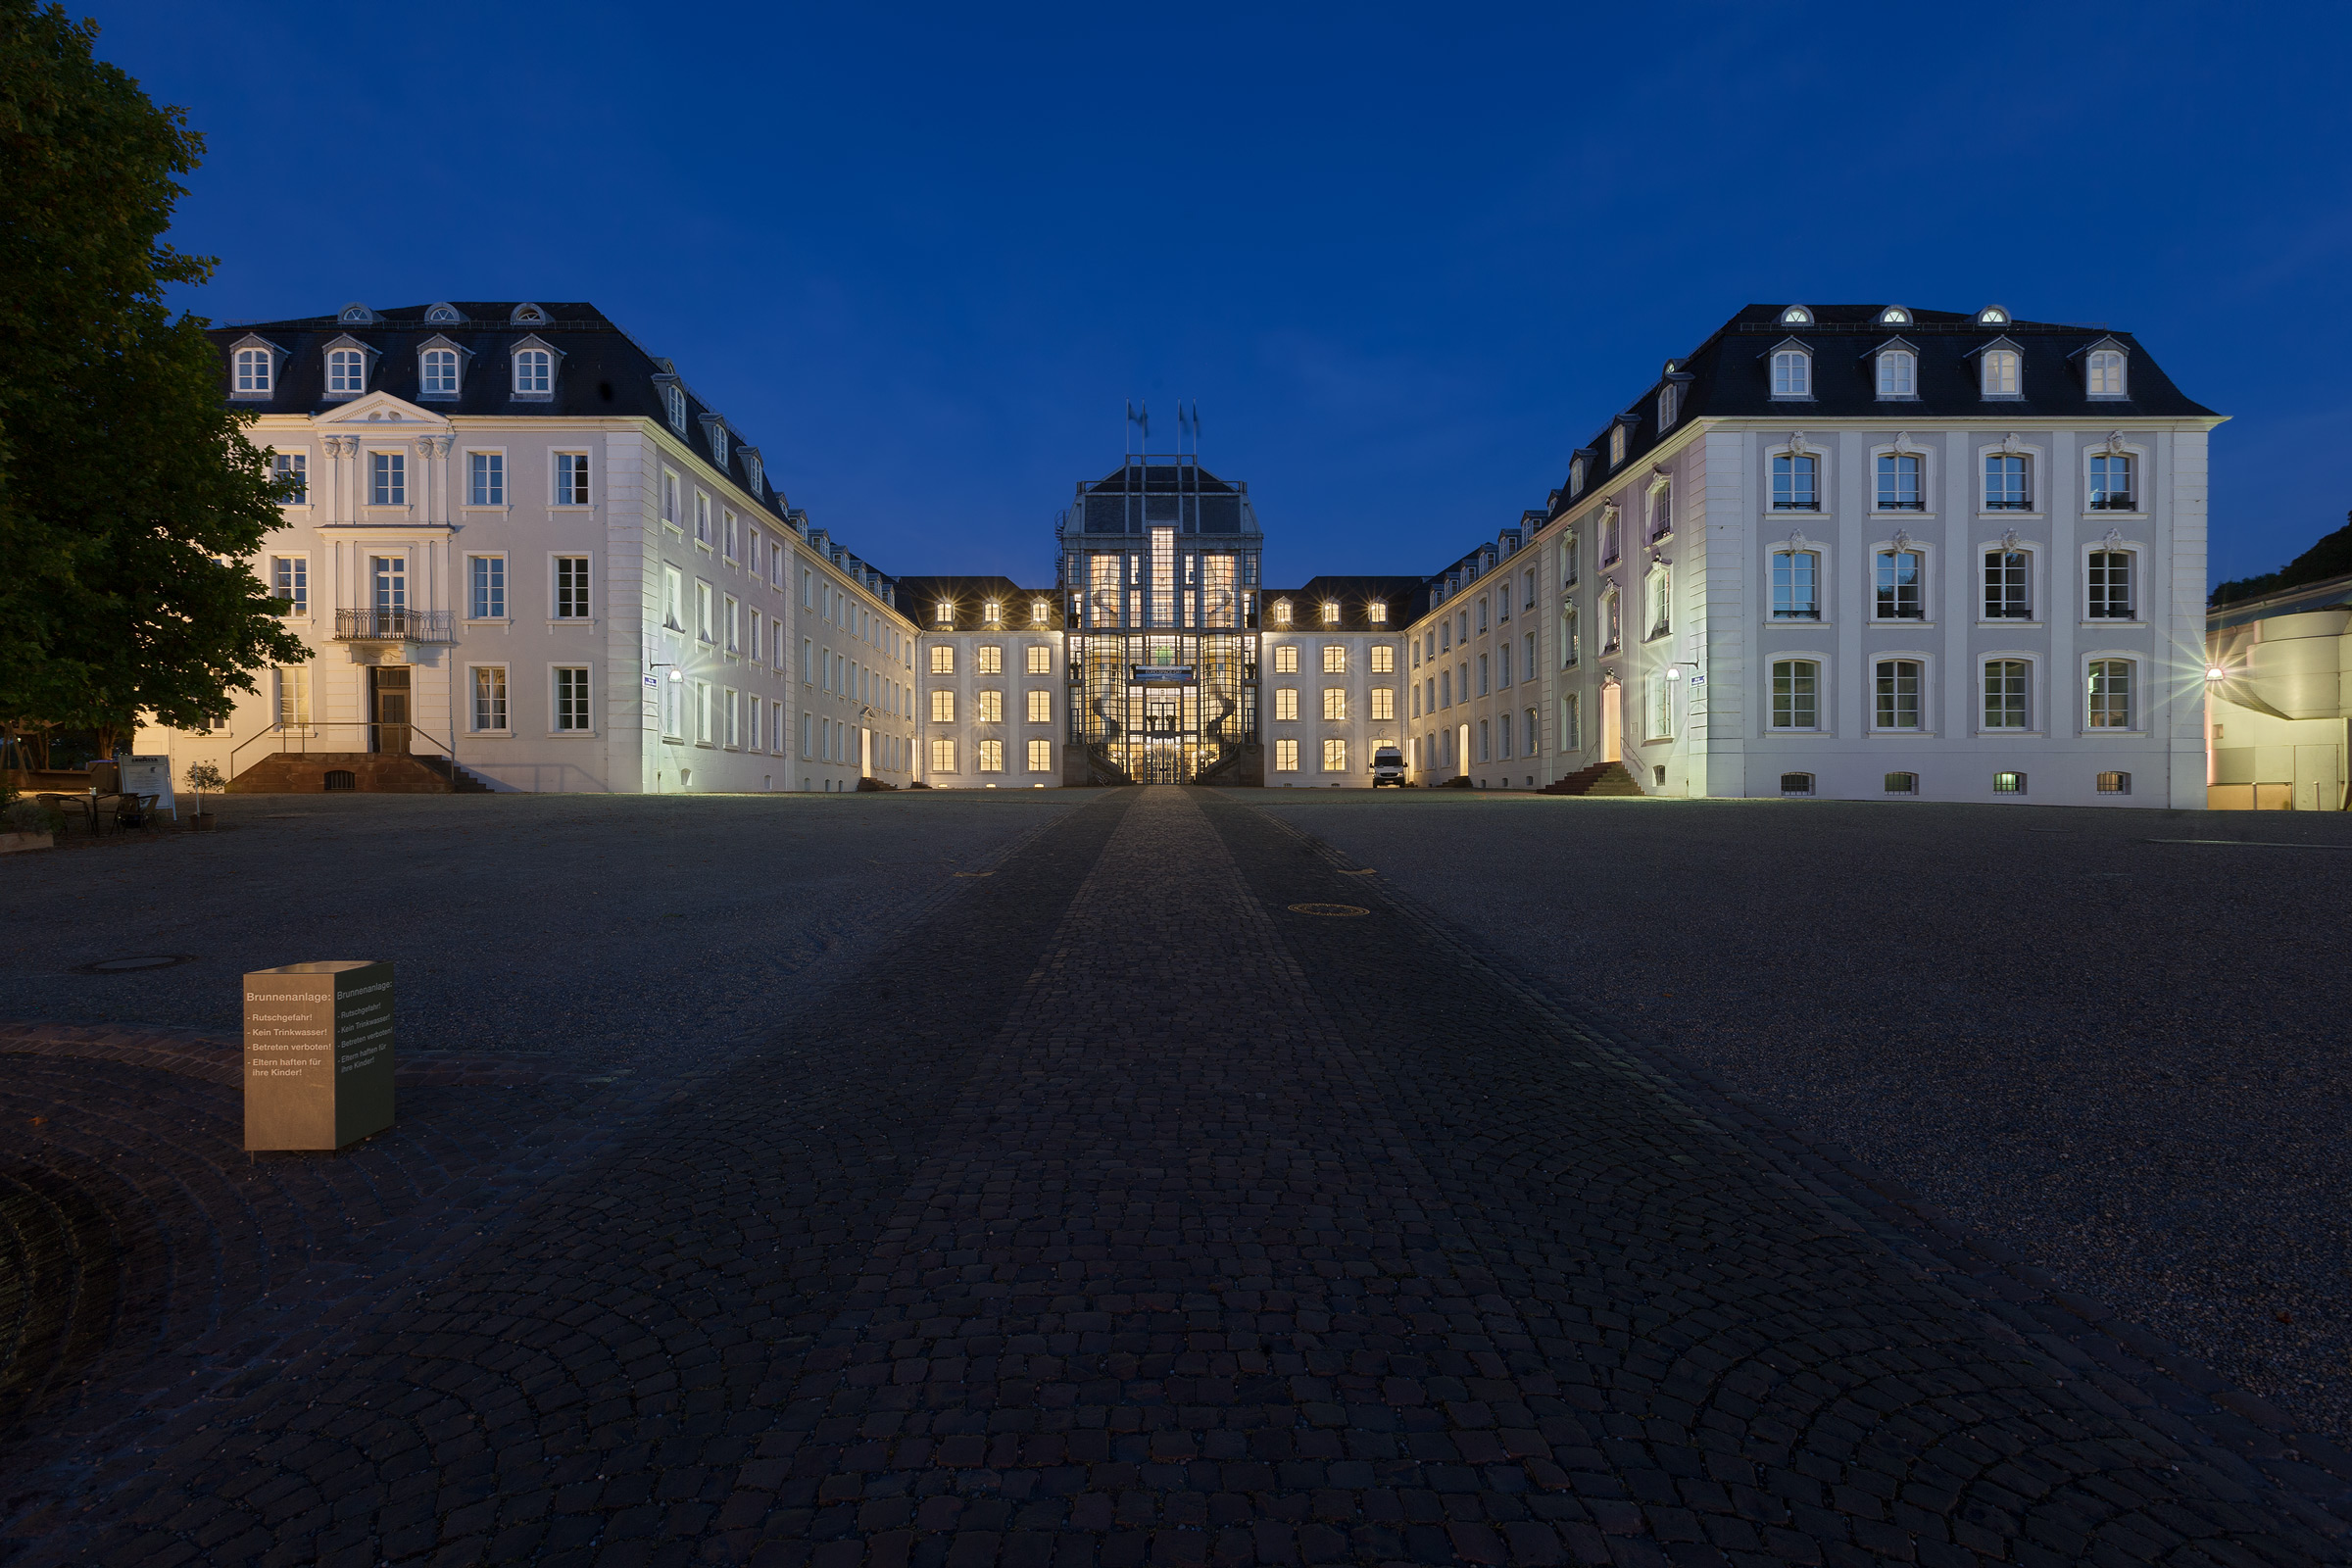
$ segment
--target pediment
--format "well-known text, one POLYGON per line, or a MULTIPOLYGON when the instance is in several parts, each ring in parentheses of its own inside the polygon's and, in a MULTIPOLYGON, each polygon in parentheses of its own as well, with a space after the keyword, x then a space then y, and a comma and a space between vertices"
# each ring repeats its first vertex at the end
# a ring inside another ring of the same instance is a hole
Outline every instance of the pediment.
POLYGON ((2004 334, 1965 352, 1961 358, 1972 358, 1997 350, 2005 350, 2017 353, 2023 358, 2024 352, 2021 344, 2004 334))
POLYGON ((449 350, 458 353, 462 360, 470 360, 473 356, 473 351, 441 334, 436 334, 416 345, 416 352, 420 354, 429 350, 449 350))
POLYGON ((2081 347, 2068 355, 2069 360, 2082 357, 2097 351, 2110 351, 2127 354, 2131 352, 2128 346, 2111 335, 2104 335, 2096 340, 2081 347))
POLYGON ((1899 351, 1908 352, 1917 357, 1919 353, 1917 346, 1899 335, 1890 337, 1865 352, 1860 358, 1869 359, 1889 351, 1899 351))
POLYGON ((314 417, 317 425, 368 424, 413 426, 420 431, 449 429, 449 421, 444 416, 381 391, 375 391, 355 398, 314 417))

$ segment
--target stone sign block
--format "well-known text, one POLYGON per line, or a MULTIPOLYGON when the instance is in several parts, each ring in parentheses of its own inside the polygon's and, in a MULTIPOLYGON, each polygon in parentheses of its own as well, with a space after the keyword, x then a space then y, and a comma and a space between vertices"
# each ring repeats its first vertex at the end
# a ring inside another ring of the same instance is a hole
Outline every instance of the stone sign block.
POLYGON ((382 961, 343 960, 300 963, 246 974, 244 992, 245 1148, 249 1151, 326 1151, 339 1149, 393 1125, 393 965, 382 961))

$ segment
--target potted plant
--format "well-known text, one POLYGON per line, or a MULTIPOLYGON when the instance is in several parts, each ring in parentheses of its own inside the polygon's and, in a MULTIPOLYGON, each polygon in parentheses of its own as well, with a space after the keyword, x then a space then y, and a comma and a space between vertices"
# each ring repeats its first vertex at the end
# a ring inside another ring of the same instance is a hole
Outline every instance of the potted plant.
POLYGON ((202 795, 208 789, 218 792, 224 790, 224 780, 218 766, 210 761, 196 761, 188 766, 185 777, 195 796, 195 809, 191 818, 192 827, 199 831, 212 830, 217 819, 214 814, 203 810, 202 795))
MULTIPOLYGON (((63 825, 64 819, 61 813, 40 801, 11 799, 6 806, 4 814, 0 814, 0 853, 49 848, 54 846, 56 833, 63 825)), ((4 793, 12 797, 16 792, 11 788, 4 793)))

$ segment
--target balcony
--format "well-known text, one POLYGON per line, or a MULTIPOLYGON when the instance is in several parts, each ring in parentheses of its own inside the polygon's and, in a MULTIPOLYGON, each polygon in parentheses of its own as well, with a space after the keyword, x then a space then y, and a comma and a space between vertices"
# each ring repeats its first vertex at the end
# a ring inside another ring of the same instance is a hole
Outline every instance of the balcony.
POLYGON ((452 641, 450 612, 410 610, 340 609, 336 612, 335 641, 447 643, 452 641))

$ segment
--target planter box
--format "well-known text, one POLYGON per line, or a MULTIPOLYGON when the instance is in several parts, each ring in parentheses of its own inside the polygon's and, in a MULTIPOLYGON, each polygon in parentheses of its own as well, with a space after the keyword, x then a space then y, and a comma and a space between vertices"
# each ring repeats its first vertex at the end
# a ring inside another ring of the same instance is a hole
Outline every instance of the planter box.
POLYGON ((16 853, 22 851, 44 850, 54 848, 54 835, 46 832, 0 832, 0 854, 16 853))

